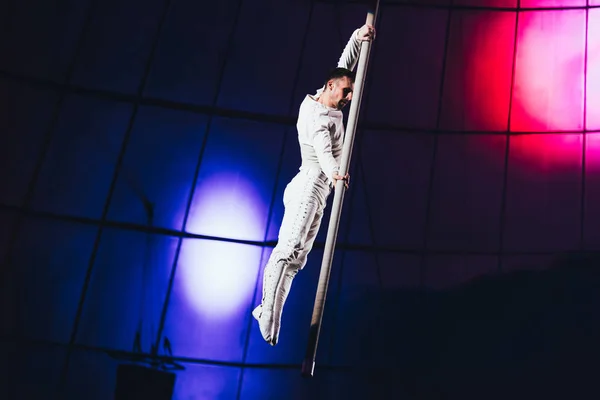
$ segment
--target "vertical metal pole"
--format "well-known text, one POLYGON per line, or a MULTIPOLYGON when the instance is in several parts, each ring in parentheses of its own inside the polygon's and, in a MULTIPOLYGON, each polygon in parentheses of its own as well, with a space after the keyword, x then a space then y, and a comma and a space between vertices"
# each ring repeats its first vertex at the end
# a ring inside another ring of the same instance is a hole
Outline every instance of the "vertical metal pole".
MULTIPOLYGON (((324 254, 322 262, 309 335, 308 344, 302 367, 302 375, 306 377, 313 377, 318 342, 321 326, 336 241, 342 209, 345 189, 343 181, 338 181, 336 185, 330 220, 326 240, 324 254)), ((339 174, 343 176, 348 172, 350 163, 358 117, 367 70, 372 41, 362 41, 358 63, 358 67, 355 82, 353 96, 350 109, 343 147, 339 174)), ((379 7, 379 0, 378 0, 374 11, 369 11, 365 23, 374 26, 379 7)))

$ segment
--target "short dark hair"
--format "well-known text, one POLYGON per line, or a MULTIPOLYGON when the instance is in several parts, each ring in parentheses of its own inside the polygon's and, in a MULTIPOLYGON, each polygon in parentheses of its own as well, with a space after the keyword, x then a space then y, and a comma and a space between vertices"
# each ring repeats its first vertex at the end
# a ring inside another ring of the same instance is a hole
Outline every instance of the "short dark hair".
POLYGON ((349 78, 352 83, 354 83, 356 73, 348 69, 340 67, 337 67, 330 72, 322 88, 326 88, 328 82, 333 79, 338 79, 346 77, 349 78))

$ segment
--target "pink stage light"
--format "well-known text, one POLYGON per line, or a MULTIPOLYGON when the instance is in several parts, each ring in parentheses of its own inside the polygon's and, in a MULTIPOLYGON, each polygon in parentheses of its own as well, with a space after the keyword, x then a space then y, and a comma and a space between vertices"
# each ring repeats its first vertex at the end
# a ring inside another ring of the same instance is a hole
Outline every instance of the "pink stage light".
MULTIPOLYGON (((583 136, 578 131, 600 129, 600 9, 593 9, 531 11, 519 12, 514 81, 512 100, 504 95, 503 89, 506 85, 506 60, 499 59, 499 55, 512 58, 512 53, 506 49, 514 40, 514 23, 511 31, 506 25, 510 21, 503 12, 481 13, 480 20, 486 22, 482 34, 470 35, 463 46, 471 48, 464 66, 465 70, 475 71, 486 76, 498 75, 496 80, 482 84, 481 79, 465 80, 463 97, 468 97, 468 102, 463 99, 452 99, 457 103, 464 102, 460 125, 453 122, 449 128, 461 128, 471 130, 500 127, 502 118, 507 109, 507 101, 511 101, 510 132, 541 133, 552 131, 570 131, 576 134, 541 135, 536 138, 516 140, 510 151, 519 151, 519 157, 528 158, 527 165, 544 170, 548 167, 548 157, 553 157, 552 170, 572 160, 573 145, 583 150, 583 136), (481 39, 492 35, 501 35, 503 40, 484 39, 490 44, 489 48, 480 45, 481 39), (479 101, 473 101, 478 97, 474 93, 484 90, 489 98, 479 101), (586 13, 588 18, 587 31, 587 66, 586 61, 586 13)), ((600 158, 600 147, 596 140, 588 140, 586 145, 588 161, 600 158)), ((481 149, 490 152, 496 162, 504 162, 504 145, 493 149, 481 149)), ((557 6, 557 1, 531 1, 520 3, 524 7, 557 6)), ((467 28, 474 32, 481 31, 480 26, 471 21, 467 28)), ((561 5, 576 5, 564 0, 561 5)))

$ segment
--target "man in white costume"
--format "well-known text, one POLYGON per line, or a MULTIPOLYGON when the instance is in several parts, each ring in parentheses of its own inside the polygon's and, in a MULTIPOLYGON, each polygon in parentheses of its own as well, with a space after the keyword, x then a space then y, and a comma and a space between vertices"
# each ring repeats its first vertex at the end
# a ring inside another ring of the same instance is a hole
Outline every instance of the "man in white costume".
POLYGON ((314 96, 307 95, 301 104, 297 124, 298 138, 301 154, 302 164, 298 172, 285 188, 283 199, 285 210, 277 242, 263 272, 263 290, 262 301, 251 314, 258 322, 263 339, 273 346, 277 344, 283 308, 294 278, 298 271, 304 268, 320 226, 328 195, 338 180, 343 180, 348 188, 349 175, 339 176, 340 162, 344 137, 344 130, 342 110, 352 98, 354 82, 354 71, 360 52, 361 41, 371 40, 375 33, 374 26, 365 25, 353 32, 338 62, 338 67, 331 72, 323 88, 318 89, 314 96))

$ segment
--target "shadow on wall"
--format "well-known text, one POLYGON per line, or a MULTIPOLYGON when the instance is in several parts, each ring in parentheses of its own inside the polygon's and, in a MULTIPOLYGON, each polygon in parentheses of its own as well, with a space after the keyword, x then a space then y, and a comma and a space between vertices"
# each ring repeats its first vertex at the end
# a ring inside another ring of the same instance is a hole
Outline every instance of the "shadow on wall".
POLYGON ((354 398, 360 392, 369 393, 369 398, 432 399, 525 399, 542 398, 581 399, 600 398, 600 388, 596 383, 600 354, 600 255, 569 255, 557 258, 551 267, 543 271, 521 271, 479 278, 453 290, 425 294, 400 292, 375 293, 360 301, 355 311, 356 315, 367 315, 371 309, 371 322, 359 317, 351 331, 360 335, 359 362, 362 367, 350 373, 349 397, 354 398))

